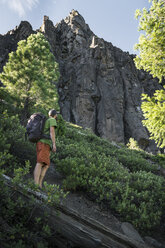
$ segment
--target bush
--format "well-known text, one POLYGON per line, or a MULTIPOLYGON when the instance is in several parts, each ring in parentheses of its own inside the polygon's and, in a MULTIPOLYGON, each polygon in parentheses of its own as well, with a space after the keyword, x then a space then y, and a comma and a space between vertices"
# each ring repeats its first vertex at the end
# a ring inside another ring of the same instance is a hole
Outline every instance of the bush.
POLYGON ((59 136, 65 135, 66 129, 66 127, 64 119, 63 119, 62 115, 58 114, 57 118, 57 122, 56 135, 59 136))
POLYGON ((165 183, 164 179, 149 172, 139 171, 141 172, 130 173, 129 178, 129 182, 126 186, 124 193, 121 196, 121 201, 117 202, 116 208, 122 215, 126 220, 133 223, 135 227, 142 231, 149 230, 155 226, 159 225, 165 208, 165 194, 163 189, 165 188, 165 183))
POLYGON ((152 162, 154 157, 141 151, 131 150, 119 145, 112 145, 110 142, 103 140, 83 129, 69 124, 66 129, 65 135, 57 139, 58 153, 52 157, 57 169, 65 175, 63 183, 66 189, 75 190, 79 190, 80 189, 90 193, 97 201, 105 203, 112 210, 120 216, 122 220, 131 222, 141 231, 145 231, 150 230, 160 224, 165 208, 164 202, 165 198, 165 193, 163 189, 165 185, 165 181, 163 178, 156 175, 158 167, 158 165, 152 162))
POLYGON ((130 138, 128 143, 127 146, 129 149, 133 149, 139 151, 143 151, 139 148, 138 143, 138 142, 132 138, 130 138))
MULTIPOLYGON (((13 116, 9 116, 9 115, 6 111, 1 114, 0 121, 0 141, 1 139, 0 146, 0 151, 4 152, 5 151, 6 151, 14 156, 17 161, 19 165, 25 165, 25 161, 28 160, 30 161, 32 165, 34 164, 36 160, 35 153, 35 146, 31 143, 26 141, 25 138, 25 129, 20 123, 19 119, 17 115, 13 116)), ((12 162, 10 162, 10 167, 11 167, 15 168, 12 166, 12 162)))

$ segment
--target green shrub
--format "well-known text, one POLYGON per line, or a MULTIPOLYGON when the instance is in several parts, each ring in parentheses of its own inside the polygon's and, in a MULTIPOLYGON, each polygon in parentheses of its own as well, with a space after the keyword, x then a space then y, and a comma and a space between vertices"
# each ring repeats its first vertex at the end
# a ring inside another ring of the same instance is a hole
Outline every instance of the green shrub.
POLYGON ((165 154, 157 154, 156 156, 152 156, 151 159, 153 162, 157 163, 163 168, 165 168, 165 154))
POLYGON ((127 146, 129 149, 133 149, 138 151, 142 151, 141 150, 138 145, 138 142, 132 138, 130 138, 128 143, 127 146))
POLYGON ((126 186, 125 190, 121 196, 121 201, 117 201, 116 209, 126 220, 132 222, 139 230, 144 231, 160 224, 161 218, 163 214, 165 207, 165 194, 163 189, 165 188, 165 183, 164 179, 149 172, 140 171, 135 173, 130 173, 129 178, 129 182, 126 186))
MULTIPOLYGON (((17 115, 13 116, 12 115, 10 116, 6 111, 1 114, 0 121, 0 141, 1 139, 0 146, 0 151, 8 151, 8 153, 12 154, 15 158, 20 164, 25 165, 25 160, 29 160, 33 166, 36 159, 35 150, 35 146, 31 143, 26 141, 25 138, 25 129, 20 123, 19 119, 17 115)), ((12 163, 11 166, 12 168, 12 163)))
POLYGON ((148 161, 142 157, 138 154, 137 154, 133 151, 128 152, 126 151, 122 153, 120 153, 118 154, 118 158, 119 162, 120 162, 132 172, 144 170, 142 171, 148 171, 157 172, 157 170, 158 166, 156 164, 152 164, 148 161))
POLYGON ((152 162, 154 157, 141 151, 131 150, 119 145, 114 145, 107 141, 99 138, 93 134, 76 126, 77 127, 67 125, 66 131, 65 135, 57 139, 58 152, 53 156, 53 160, 57 169, 65 175, 63 183, 66 189, 75 190, 79 190, 80 189, 90 193, 97 201, 105 203, 112 210, 120 216, 122 220, 131 222, 141 231, 146 231, 151 229, 160 223, 165 207, 164 203, 165 195, 163 188, 165 188, 165 181, 163 178, 156 175, 158 167, 158 164, 152 162))
POLYGON ((59 136, 65 135, 66 129, 66 125, 64 120, 62 116, 63 115, 58 114, 57 118, 57 122, 56 135, 59 136))

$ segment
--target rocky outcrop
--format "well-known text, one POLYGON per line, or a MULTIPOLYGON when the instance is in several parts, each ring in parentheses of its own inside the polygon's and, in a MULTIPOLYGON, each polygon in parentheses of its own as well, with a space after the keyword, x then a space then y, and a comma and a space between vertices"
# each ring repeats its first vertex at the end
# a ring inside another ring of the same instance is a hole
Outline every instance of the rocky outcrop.
POLYGON ((22 21, 18 27, 16 25, 15 29, 14 29, 10 31, 5 35, 0 35, 0 72, 2 72, 3 68, 3 67, 8 59, 8 55, 11 51, 15 51, 17 47, 17 43, 21 40, 25 39, 31 34, 36 32, 32 30, 32 26, 26 21, 22 21))
POLYGON ((61 78, 58 86, 59 94, 59 101, 61 112, 65 120, 72 122, 87 128, 90 128, 99 136, 115 142, 127 143, 130 137, 133 137, 143 149, 148 149, 148 151, 154 151, 155 147, 149 139, 148 132, 142 124, 141 99, 141 94, 144 92, 152 95, 155 89, 160 87, 157 80, 152 78, 149 74, 142 71, 137 70, 133 61, 134 55, 130 55, 118 48, 114 47, 111 43, 99 38, 93 33, 85 22, 82 16, 76 11, 72 10, 69 16, 54 27, 51 21, 47 18, 44 22, 42 28, 52 47, 60 66, 61 78))
MULTIPOLYGON (((81 15, 73 9, 69 16, 55 25, 45 16, 40 31, 44 33, 51 45, 52 51, 56 58, 59 64, 61 76, 58 86, 60 110, 65 120, 69 121, 90 129, 99 136, 115 142, 127 143, 130 137, 133 137, 143 149, 150 151, 155 151, 155 145, 149 139, 148 131, 142 126, 141 97, 141 93, 145 92, 151 95, 159 86, 157 80, 152 78, 149 74, 142 71, 137 70, 134 64, 133 59, 134 55, 127 53, 98 37, 92 32, 81 15)), ((20 26, 14 30, 9 32, 6 36, 0 36, 0 57, 1 69, 4 64, 10 51, 15 50, 18 40, 23 39, 34 32, 31 27, 27 22, 21 22, 20 26)))

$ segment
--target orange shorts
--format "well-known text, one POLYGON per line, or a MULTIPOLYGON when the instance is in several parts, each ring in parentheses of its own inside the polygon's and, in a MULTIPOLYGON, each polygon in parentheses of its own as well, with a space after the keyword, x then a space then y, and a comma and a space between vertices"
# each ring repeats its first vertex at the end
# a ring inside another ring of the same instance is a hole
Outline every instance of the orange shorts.
POLYGON ((37 161, 38 163, 42 163, 46 165, 50 166, 50 146, 47 144, 45 144, 41 142, 37 142, 36 146, 37 156, 37 161))

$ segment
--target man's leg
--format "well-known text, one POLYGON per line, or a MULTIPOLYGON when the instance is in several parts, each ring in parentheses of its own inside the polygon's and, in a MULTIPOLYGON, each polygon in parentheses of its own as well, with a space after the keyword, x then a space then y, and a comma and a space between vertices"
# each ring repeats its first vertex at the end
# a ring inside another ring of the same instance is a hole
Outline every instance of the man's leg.
POLYGON ((39 181, 39 185, 41 189, 42 187, 42 183, 45 176, 47 169, 48 171, 49 166, 47 165, 46 165, 42 167, 40 176, 39 181))
POLYGON ((34 170, 34 180, 35 184, 39 184, 39 181, 41 174, 43 164, 41 163, 37 163, 34 170))

